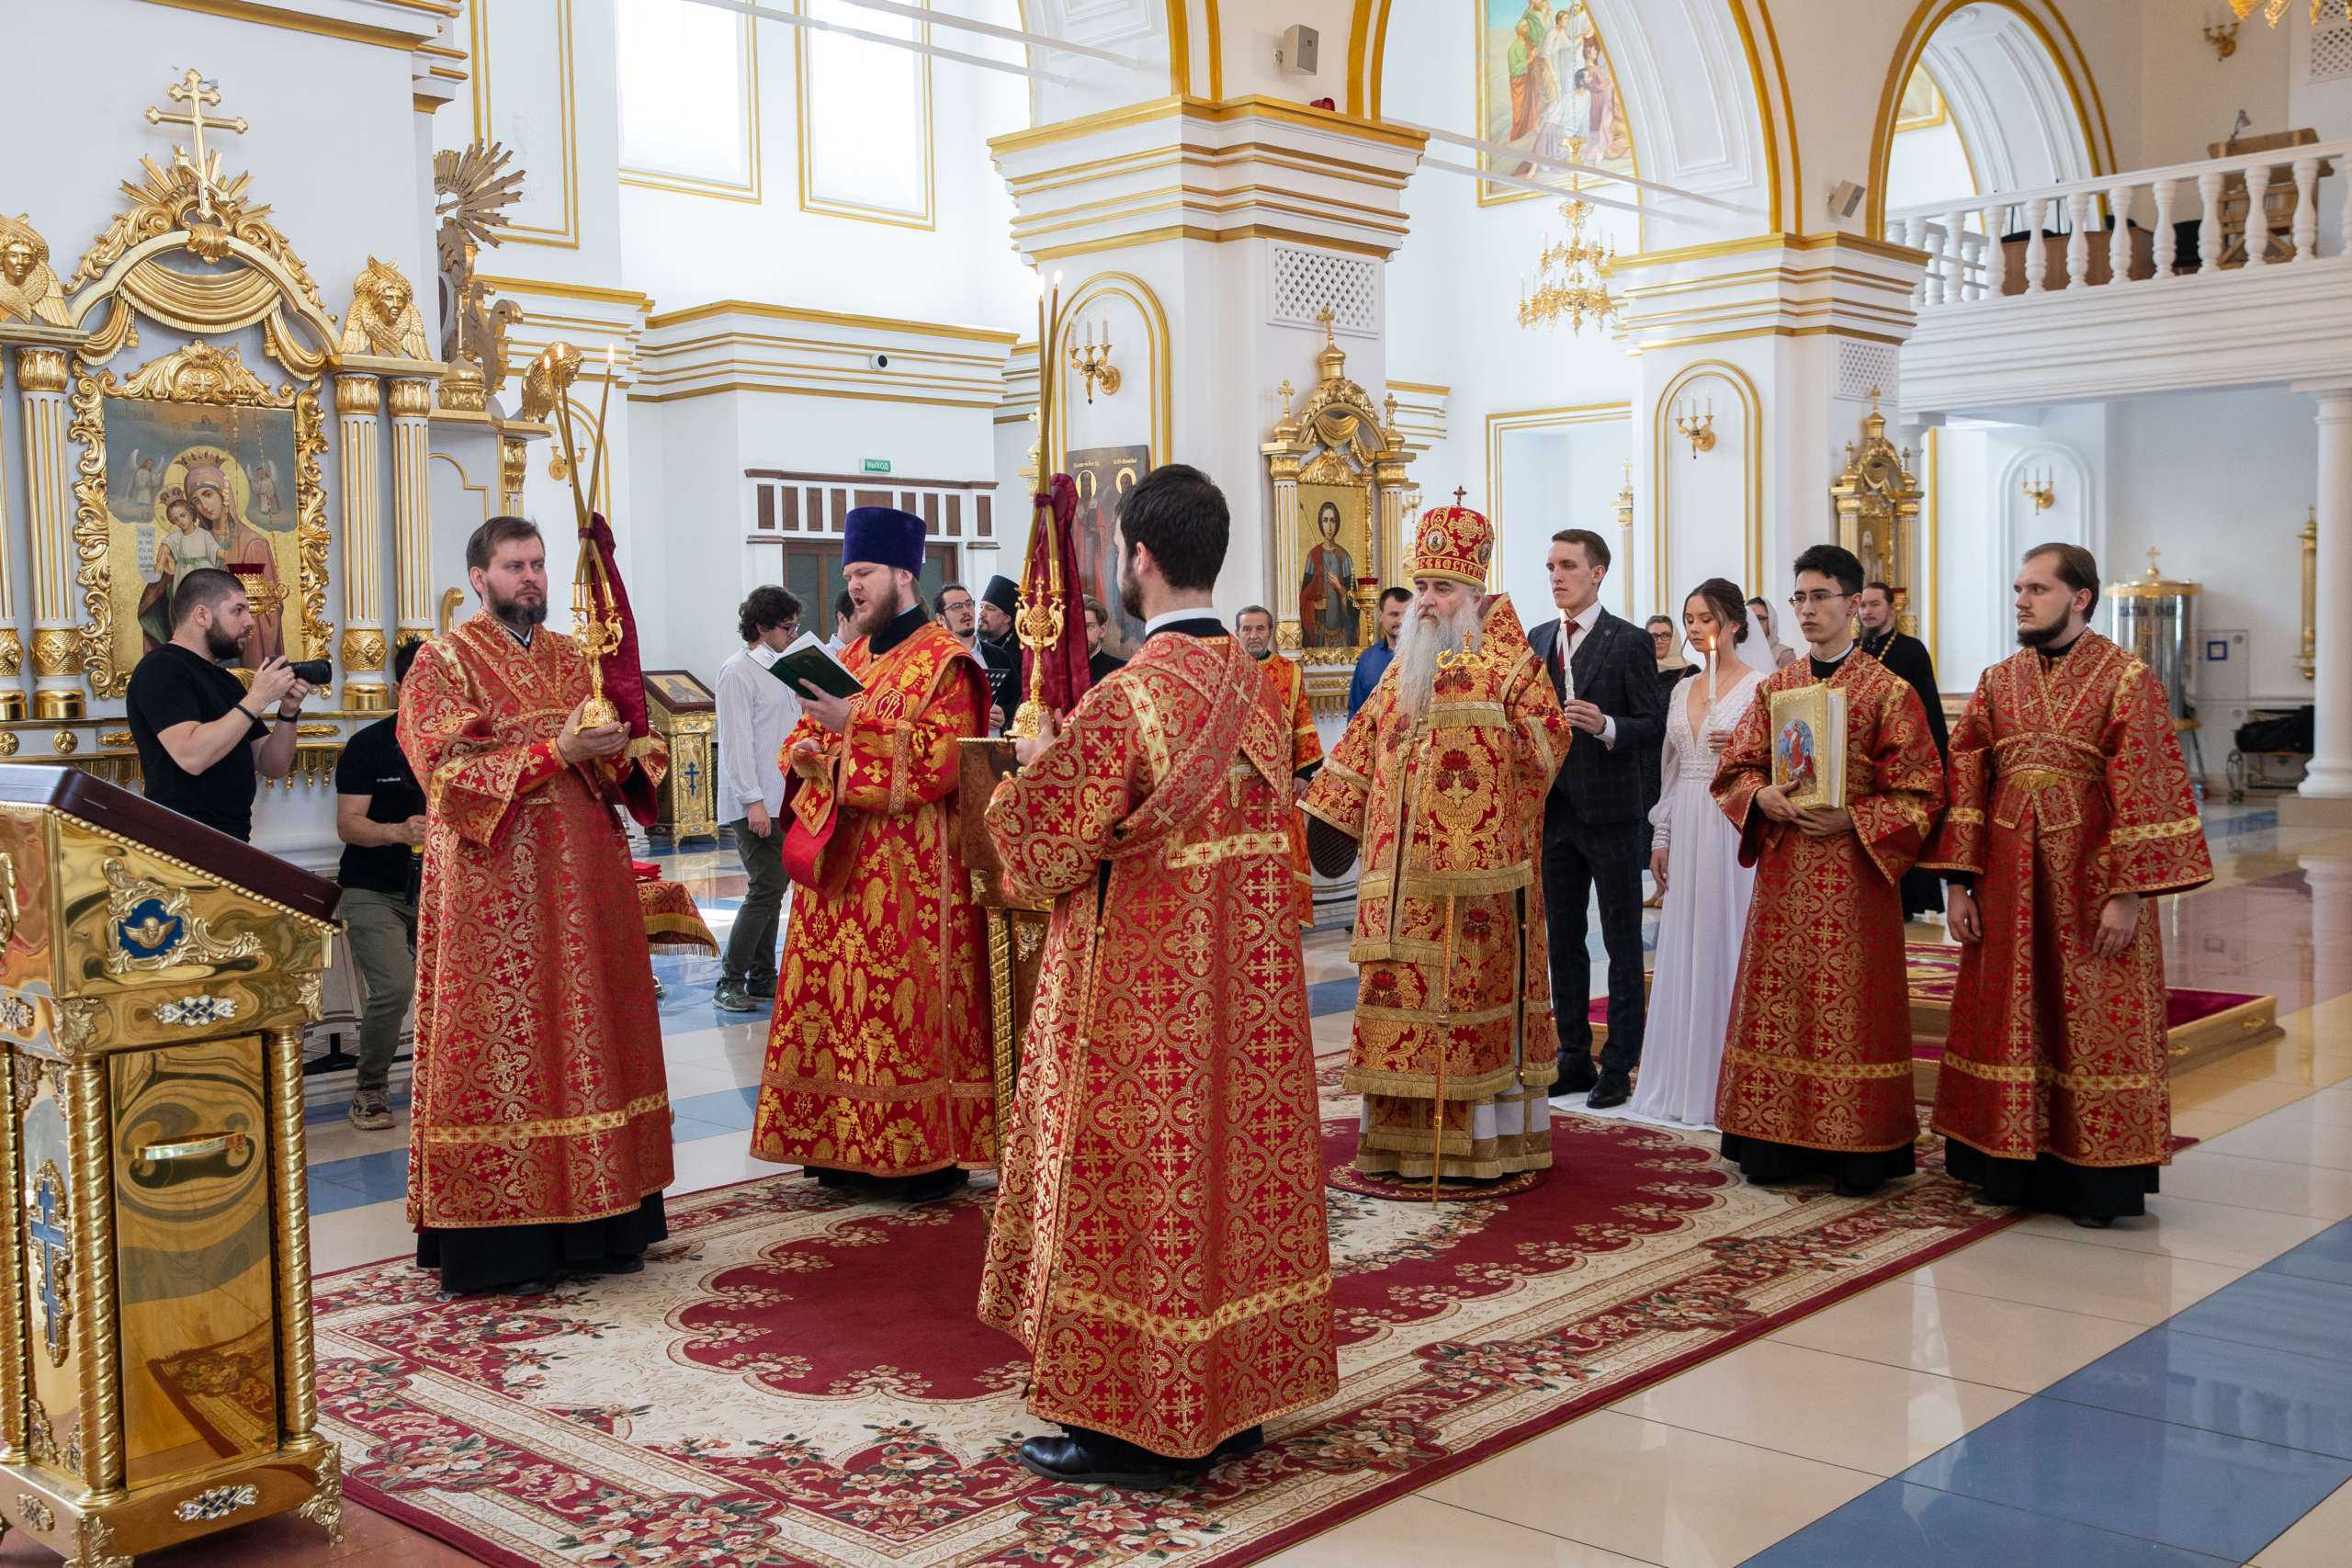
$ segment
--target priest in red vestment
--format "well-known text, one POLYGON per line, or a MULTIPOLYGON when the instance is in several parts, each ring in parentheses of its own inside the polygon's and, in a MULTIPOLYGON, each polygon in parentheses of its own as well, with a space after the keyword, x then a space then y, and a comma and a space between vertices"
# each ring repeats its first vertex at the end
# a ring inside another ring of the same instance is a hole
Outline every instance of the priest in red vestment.
POLYGON ((846 519, 842 570, 853 608, 852 640, 840 656, 864 687, 848 700, 803 684, 803 717, 782 751, 790 820, 783 855, 796 892, 751 1142, 756 1158, 802 1165, 822 1183, 918 1201, 942 1198, 965 1185, 967 1169, 993 1162, 993 1064, 987 1016, 982 923, 954 823, 961 738, 984 736, 989 704, 985 669, 954 635, 926 616, 918 581, 925 543, 922 519, 891 508, 854 508, 846 519))
POLYGON ((662 1192, 672 1178, 671 1120, 650 960, 626 840, 616 811, 631 773, 658 784, 667 760, 658 737, 629 740, 624 725, 577 728, 591 685, 588 661, 571 639, 548 629, 545 548, 535 525, 500 516, 480 526, 467 546, 468 574, 482 611, 424 648, 402 685, 396 736, 428 798, 417 937, 418 976, 408 1219, 418 1234, 418 1264, 439 1269, 445 1292, 535 1293, 565 1269, 635 1273, 647 1246, 666 1236, 662 1192))
POLYGON ((1809 652, 1766 680, 1723 753, 1712 791, 1740 834, 1739 861, 1757 869, 1725 1046, 1716 1111, 1724 1156, 1760 1184, 1826 1173, 1840 1195, 1860 1196, 1915 1169, 1916 1135, 1901 877, 1925 850, 1943 799, 1942 767, 1917 691, 1856 646, 1850 631, 1864 575, 1852 553, 1822 544, 1796 558, 1793 608, 1809 652), (1772 781, 1773 695, 1819 683, 1845 694, 1845 807, 1798 808, 1772 781))
MULTIPOLYGON (((1234 626, 1236 637, 1259 665, 1284 718, 1292 748, 1295 794, 1302 795, 1322 763, 1324 754, 1300 662, 1274 652, 1274 617, 1265 606, 1250 605, 1236 615, 1234 626)), ((1312 928, 1315 917, 1312 870, 1308 858, 1304 816, 1294 814, 1290 821, 1296 916, 1302 928, 1312 928)))
POLYGON ((1948 924, 1963 949, 1933 1123, 1947 1139, 1947 1168, 1993 1201, 2064 1212, 2091 1229, 2142 1213, 2170 1153, 2166 987, 2154 897, 2195 889, 2213 875, 2210 855, 2164 691, 2143 660, 2087 627, 2100 581, 2095 558, 2078 546, 2050 544, 2027 554, 2015 581, 2018 652, 1985 671, 1952 740, 1951 807, 1926 863, 1949 880, 1948 924))
POLYGON ((1054 904, 982 1280, 980 1318, 1019 1338, 1034 1357, 1028 1407, 1068 1433, 1024 1442, 1021 1461, 1049 1479, 1150 1488, 1179 1484, 1261 1444, 1263 1424, 1330 1397, 1337 1381, 1317 1105, 1289 847, 1294 756, 1289 717, 1209 607, 1229 531, 1225 499, 1199 470, 1176 464, 1154 470, 1131 491, 1121 508, 1124 604, 1148 629, 1138 653, 1082 700, 1064 729, 1019 745, 1023 771, 997 786, 985 822, 1012 885, 1054 904))

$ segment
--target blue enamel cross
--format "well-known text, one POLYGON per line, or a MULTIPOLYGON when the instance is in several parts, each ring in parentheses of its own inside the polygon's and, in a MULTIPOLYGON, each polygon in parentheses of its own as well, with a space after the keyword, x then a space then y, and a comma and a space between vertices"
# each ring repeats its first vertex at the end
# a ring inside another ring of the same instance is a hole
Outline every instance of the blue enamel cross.
POLYGON ((28 1236, 40 1252, 41 1271, 40 1300, 42 1307, 44 1338, 53 1361, 62 1361, 67 1345, 67 1303, 61 1292, 61 1274, 71 1250, 72 1239, 62 1228, 60 1184, 53 1179, 38 1183, 36 1197, 38 1213, 28 1224, 28 1236))

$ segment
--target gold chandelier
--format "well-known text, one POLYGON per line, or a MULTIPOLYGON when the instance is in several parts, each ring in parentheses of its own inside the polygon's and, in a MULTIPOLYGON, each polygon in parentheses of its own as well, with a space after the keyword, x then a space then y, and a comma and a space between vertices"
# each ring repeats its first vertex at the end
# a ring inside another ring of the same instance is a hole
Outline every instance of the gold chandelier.
MULTIPOLYGON (((2288 10, 2292 0, 2229 0, 2236 16, 2242 21, 2258 3, 2264 5, 2266 22, 2275 28, 2288 10)), ((2311 20, 2315 25, 2320 21, 2326 0, 2311 0, 2311 20)), ((2352 0, 2343 0, 2346 21, 2352 21, 2352 0)))
MULTIPOLYGON (((1594 212, 1593 205, 1573 195, 1562 204, 1561 214, 1567 226, 1566 239, 1544 248, 1532 291, 1523 282, 1517 317, 1521 327, 1555 326, 1565 316, 1572 332, 1579 333, 1587 316, 1602 324, 1617 310, 1617 301, 1608 291, 1602 276, 1614 259, 1613 251, 1597 236, 1588 241, 1585 230, 1594 212)), ((1570 162, 1581 163, 1582 139, 1571 139, 1568 144, 1570 162)), ((1571 192, 1580 188, 1580 176, 1571 173, 1571 192)))

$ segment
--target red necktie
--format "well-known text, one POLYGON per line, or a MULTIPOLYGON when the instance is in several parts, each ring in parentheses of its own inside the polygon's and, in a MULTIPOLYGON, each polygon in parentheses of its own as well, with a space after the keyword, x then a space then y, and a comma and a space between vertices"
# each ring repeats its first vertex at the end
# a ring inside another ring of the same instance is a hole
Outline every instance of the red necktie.
POLYGON ((1564 619, 1560 626, 1560 631, 1554 643, 1550 663, 1555 692, 1564 690, 1568 650, 1567 644, 1574 632, 1574 623, 1564 619))

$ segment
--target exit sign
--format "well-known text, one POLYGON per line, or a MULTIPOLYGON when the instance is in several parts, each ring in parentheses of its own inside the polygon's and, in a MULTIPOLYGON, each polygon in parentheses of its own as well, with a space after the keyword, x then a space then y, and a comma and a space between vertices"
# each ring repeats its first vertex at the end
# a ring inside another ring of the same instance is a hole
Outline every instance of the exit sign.
POLYGON ((892 470, 891 461, 886 459, 867 457, 862 460, 862 471, 870 474, 889 474, 892 470))

